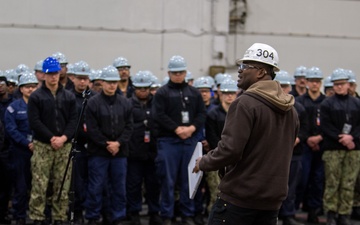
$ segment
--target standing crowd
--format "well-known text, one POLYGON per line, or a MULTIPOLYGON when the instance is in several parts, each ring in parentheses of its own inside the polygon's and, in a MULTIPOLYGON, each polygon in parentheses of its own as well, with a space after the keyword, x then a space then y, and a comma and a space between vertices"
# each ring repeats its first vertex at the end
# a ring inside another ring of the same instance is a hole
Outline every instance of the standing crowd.
MULTIPOLYGON (((299 209, 308 212, 307 222, 318 224, 320 215, 326 213, 328 225, 350 225, 350 217, 360 220, 360 101, 356 91, 356 78, 353 71, 337 68, 326 78, 318 67, 306 68, 302 66, 296 68, 293 76, 277 67, 278 59, 267 61, 273 53, 252 58, 251 47, 238 62, 240 82, 236 82, 229 74, 218 73, 215 77, 203 76, 194 79, 183 57, 176 55, 168 61, 168 76, 162 83, 150 71, 144 70, 130 75, 131 66, 125 57, 116 58, 112 64, 100 70, 92 70, 84 60, 70 65, 64 54, 58 52, 36 64, 33 71, 23 63, 13 70, 0 71, 0 181, 0 224, 10 224, 12 219, 19 225, 25 224, 28 217, 33 221, 34 225, 65 224, 69 219, 76 224, 123 224, 125 220, 134 225, 141 225, 140 214, 144 202, 148 205, 149 225, 171 225, 179 218, 183 225, 204 224, 204 216, 214 217, 216 213, 247 208, 267 211, 283 220, 283 225, 302 225, 294 216, 299 209), (206 172, 193 199, 189 199, 188 164, 197 142, 202 142, 204 156, 199 162, 199 167, 206 172), (251 188, 252 184, 261 186, 260 179, 276 190, 266 188, 251 188), (257 75, 260 82, 250 80, 250 71, 262 71, 257 75), (279 118, 279 114, 289 114, 285 120, 279 118), (250 182, 238 185, 240 178, 250 182), (265 161, 267 166, 257 175, 265 161), (279 124, 283 124, 285 129, 279 130, 279 124), (280 151, 287 151, 287 156, 282 155, 280 151), (240 154, 236 148, 244 148, 240 154), (239 134, 238 139, 234 138, 233 134, 239 134), (243 159, 245 164, 236 163, 243 159), (227 204, 235 207, 226 209, 227 204), (272 176, 280 170, 281 174, 272 176)), ((276 51, 263 44, 255 44, 253 48, 276 51)), ((233 221, 227 224, 239 224, 233 221)))

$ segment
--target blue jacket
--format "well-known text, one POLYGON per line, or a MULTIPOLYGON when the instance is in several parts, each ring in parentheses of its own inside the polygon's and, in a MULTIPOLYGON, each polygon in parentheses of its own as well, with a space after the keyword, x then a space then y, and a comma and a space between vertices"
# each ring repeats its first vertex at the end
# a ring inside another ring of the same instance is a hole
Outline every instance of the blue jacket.
POLYGON ((32 133, 29 125, 27 113, 27 105, 24 100, 20 98, 11 103, 7 108, 5 115, 5 128, 11 139, 11 147, 28 149, 28 145, 31 141, 32 133))

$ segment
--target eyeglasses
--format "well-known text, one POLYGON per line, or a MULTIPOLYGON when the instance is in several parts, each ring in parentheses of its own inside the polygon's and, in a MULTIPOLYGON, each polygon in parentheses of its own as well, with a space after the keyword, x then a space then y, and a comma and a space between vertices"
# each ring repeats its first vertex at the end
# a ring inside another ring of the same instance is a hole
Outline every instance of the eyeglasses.
POLYGON ((243 70, 252 69, 262 69, 262 68, 247 64, 241 64, 238 66, 238 70, 242 70, 243 72, 243 70))
POLYGON ((117 86, 118 82, 119 81, 106 81, 104 82, 110 85, 115 85, 116 84, 117 86))
POLYGON ((128 67, 118 67, 118 69, 117 67, 118 71, 129 71, 130 68, 128 67))
POLYGON ((210 93, 210 90, 208 89, 203 89, 198 91, 200 91, 200 93, 210 93))
POLYGON ((348 82, 340 82, 338 83, 333 83, 333 86, 343 86, 348 82))
POLYGON ((184 71, 171 71, 170 74, 175 75, 180 74, 181 75, 186 74, 186 73, 185 69, 184 71))
POLYGON ((84 81, 89 80, 89 77, 87 76, 75 76, 75 78, 81 81, 82 80, 86 80, 84 81))
POLYGON ((23 85, 23 87, 28 89, 31 88, 35 88, 38 86, 35 84, 25 84, 27 85, 23 85))

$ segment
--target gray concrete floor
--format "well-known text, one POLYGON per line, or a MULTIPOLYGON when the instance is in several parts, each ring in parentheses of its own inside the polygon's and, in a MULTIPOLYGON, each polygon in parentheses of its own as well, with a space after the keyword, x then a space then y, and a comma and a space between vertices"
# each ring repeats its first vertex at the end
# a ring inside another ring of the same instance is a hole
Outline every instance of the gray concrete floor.
MULTIPOLYGON (((140 214, 141 221, 142 225, 148 225, 149 223, 149 218, 147 215, 147 207, 144 203, 143 207, 143 211, 140 214)), ((296 219, 300 222, 301 222, 305 225, 312 225, 311 223, 307 223, 306 221, 307 217, 307 213, 304 212, 300 212, 296 214, 296 219)), ((320 221, 320 225, 325 225, 326 223, 326 216, 321 216, 319 217, 320 221)), ((360 225, 360 221, 354 220, 350 220, 352 221, 352 225, 360 225)), ((180 225, 180 218, 177 218, 177 221, 172 223, 172 225, 180 225)), ((124 223, 125 225, 129 225, 131 224, 130 221, 124 221, 124 223)), ((32 221, 29 219, 27 219, 27 224, 32 224, 32 221)), ((204 218, 204 225, 206 224, 207 220, 207 218, 204 218)), ((283 221, 279 220, 278 225, 282 225, 282 222, 283 221)), ((12 224, 14 225, 16 221, 12 221, 12 224)))

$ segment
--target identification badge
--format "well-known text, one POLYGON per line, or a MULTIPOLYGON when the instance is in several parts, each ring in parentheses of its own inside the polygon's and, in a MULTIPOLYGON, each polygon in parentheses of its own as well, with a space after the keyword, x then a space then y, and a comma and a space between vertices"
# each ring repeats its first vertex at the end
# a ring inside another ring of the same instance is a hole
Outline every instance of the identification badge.
POLYGON ((149 143, 150 141, 150 131, 145 131, 144 136, 144 143, 149 143))
POLYGON ((34 141, 33 140, 32 135, 28 134, 27 136, 27 140, 30 142, 34 141))
POLYGON ((343 127, 342 132, 344 134, 350 134, 352 127, 352 125, 345 123, 343 127))
POLYGON ((189 123, 189 112, 187 111, 183 111, 181 112, 182 116, 182 123, 186 123, 184 124, 189 123))

